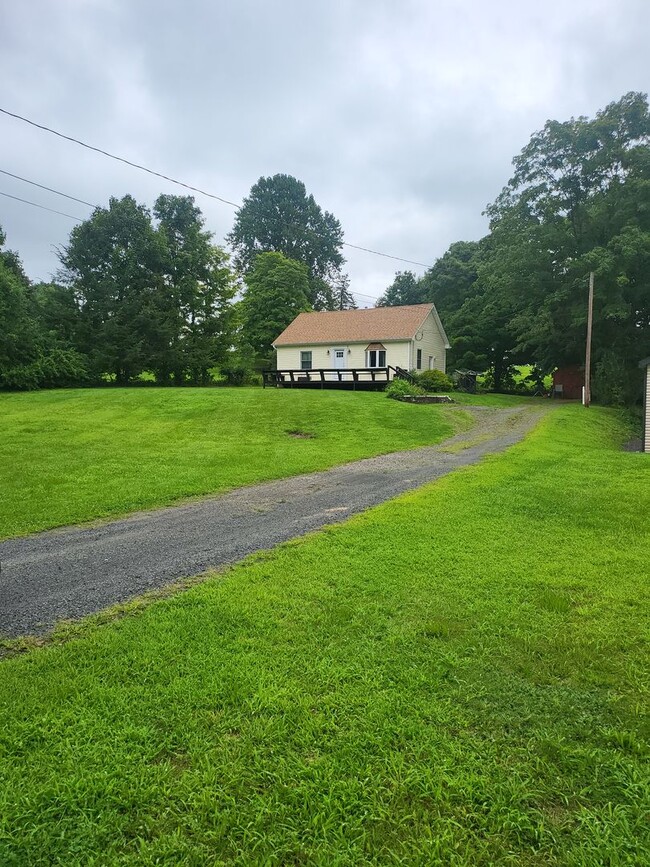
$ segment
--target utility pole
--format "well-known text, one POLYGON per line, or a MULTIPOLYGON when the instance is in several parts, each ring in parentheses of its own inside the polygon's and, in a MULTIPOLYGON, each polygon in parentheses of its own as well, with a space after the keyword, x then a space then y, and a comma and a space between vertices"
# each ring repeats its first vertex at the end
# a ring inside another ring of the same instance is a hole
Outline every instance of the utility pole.
POLYGON ((591 399, 590 379, 591 357, 592 328, 593 322, 593 305, 594 283, 594 272, 591 271, 589 277, 589 288, 588 305, 585 368, 584 401, 584 406, 589 407, 591 399))

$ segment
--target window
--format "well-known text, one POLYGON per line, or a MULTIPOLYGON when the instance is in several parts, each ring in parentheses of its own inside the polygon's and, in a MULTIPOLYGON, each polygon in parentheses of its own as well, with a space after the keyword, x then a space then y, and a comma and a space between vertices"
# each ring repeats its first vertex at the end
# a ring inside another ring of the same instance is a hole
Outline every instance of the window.
POLYGON ((417 361, 416 365, 418 371, 422 369, 422 351, 421 349, 417 349, 417 361))
POLYGON ((300 368, 303 370, 308 370, 312 369, 312 351, 300 351, 300 368))
POLYGON ((431 370, 433 369, 433 365, 434 357, 430 356, 429 355, 428 362, 428 369, 431 370))
POLYGON ((367 350, 367 368, 380 368, 386 366, 386 350, 367 350))

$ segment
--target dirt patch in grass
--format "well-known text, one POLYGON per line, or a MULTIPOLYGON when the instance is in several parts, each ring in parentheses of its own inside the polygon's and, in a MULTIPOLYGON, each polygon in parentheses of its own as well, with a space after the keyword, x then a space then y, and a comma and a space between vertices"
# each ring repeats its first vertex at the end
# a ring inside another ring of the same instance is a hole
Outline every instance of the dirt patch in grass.
POLYGON ((287 430, 286 433, 289 437, 299 439, 312 439, 316 437, 316 434, 312 432, 309 432, 298 429, 294 429, 292 430, 287 430))

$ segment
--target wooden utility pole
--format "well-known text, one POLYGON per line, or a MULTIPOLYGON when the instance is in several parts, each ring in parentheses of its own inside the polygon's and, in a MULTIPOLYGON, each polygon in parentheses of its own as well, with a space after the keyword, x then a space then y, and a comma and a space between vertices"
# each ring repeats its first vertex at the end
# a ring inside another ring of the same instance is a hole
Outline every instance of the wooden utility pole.
POLYGON ((584 403, 586 407, 590 406, 591 395, 590 384, 591 351, 593 316, 594 273, 592 270, 589 276, 589 288, 588 305, 585 368, 584 403))

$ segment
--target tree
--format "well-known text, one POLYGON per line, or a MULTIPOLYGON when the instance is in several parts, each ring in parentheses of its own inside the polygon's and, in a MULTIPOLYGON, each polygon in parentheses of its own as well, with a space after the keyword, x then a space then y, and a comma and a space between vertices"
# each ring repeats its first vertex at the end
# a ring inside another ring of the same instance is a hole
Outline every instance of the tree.
POLYGON ((409 305, 423 303, 425 300, 425 289, 421 282, 412 271, 408 271, 396 273, 393 283, 387 288, 385 292, 377 301, 377 306, 396 306, 409 305))
POLYGON ((212 243, 212 233, 205 231, 202 213, 191 196, 160 195, 155 204, 154 214, 158 221, 158 230, 162 243, 162 262, 163 278, 154 300, 157 309, 155 333, 158 337, 152 365, 160 381, 166 382, 173 373, 176 384, 188 377, 195 385, 209 381, 209 369, 222 361, 232 337, 230 302, 234 294, 234 284, 226 253, 212 243))
POLYGON ((149 211, 128 195, 120 199, 110 198, 108 209, 96 208, 91 217, 72 230, 69 243, 60 253, 64 278, 76 291, 81 306, 80 344, 89 358, 96 376, 111 372, 118 383, 125 383, 149 367, 152 359, 152 349, 160 335, 152 336, 152 332, 162 328, 159 306, 162 265, 164 253, 160 238, 153 228, 149 211))
POLYGON ((353 295, 350 289, 350 279, 348 275, 339 272, 333 282, 333 308, 339 310, 357 309, 357 305, 353 295))
MULTIPOLYGON (((85 360, 74 348, 72 339, 56 316, 49 318, 49 310, 42 286, 33 287, 25 275, 17 254, 12 251, 0 250, 0 388, 27 389, 71 385, 86 381, 87 375, 85 360)), ((0 247, 4 244, 5 236, 0 228, 0 247)))
POLYGON ((278 252, 289 258, 302 263, 307 267, 309 282, 308 298, 314 309, 336 309, 337 299, 332 291, 333 281, 339 279, 344 260, 341 252, 343 235, 340 223, 331 213, 322 210, 311 195, 307 195, 304 183, 289 175, 277 174, 271 177, 261 177, 251 190, 237 214, 233 228, 226 239, 233 249, 235 266, 245 275, 250 271, 258 254, 265 252, 278 252))
POLYGON ((31 288, 31 293, 34 309, 33 314, 36 318, 43 333, 48 336, 49 343, 64 349, 78 349, 80 337, 80 309, 78 300, 73 286, 51 282, 34 284, 31 288))
MULTIPOLYGON (((23 369, 35 361, 39 353, 39 334, 32 312, 29 294, 29 283, 24 274, 20 261, 15 253, 9 250, 0 250, 0 387, 36 387, 37 383, 34 377, 25 376, 23 369)), ((4 246, 7 237, 0 227, 0 247, 4 246)))
POLYGON ((480 292, 477 282, 482 246, 481 242, 468 242, 460 241, 451 244, 447 251, 425 273, 420 281, 422 300, 435 303, 437 311, 446 327, 450 323, 466 301, 480 292))
POLYGON ((108 209, 97 208, 90 218, 72 231, 69 244, 61 253, 64 276, 80 307, 79 345, 88 353, 96 377, 111 372, 118 383, 126 383, 143 371, 153 371, 159 382, 181 384, 187 381, 197 384, 208 382, 210 368, 218 364, 231 342, 231 300, 234 294, 233 280, 225 252, 211 243, 212 235, 204 229, 204 218, 191 196, 160 195, 154 206, 155 226, 150 211, 129 196, 110 200, 108 209))
POLYGON ((262 253, 257 256, 246 277, 246 288, 241 302, 242 338, 252 347, 258 362, 269 364, 272 354, 272 343, 299 313, 311 309, 308 298, 309 288, 308 270, 304 264, 290 259, 280 253, 262 253))
POLYGON ((510 331, 515 349, 547 370, 558 364, 583 362, 585 342, 587 279, 591 269, 597 274, 594 308, 593 359, 597 370, 617 370, 621 387, 636 376, 635 364, 646 350, 650 335, 650 285, 648 273, 650 242, 650 210, 647 205, 650 186, 650 117, 646 95, 631 92, 618 101, 610 104, 592 120, 582 117, 565 122, 549 121, 514 160, 515 171, 512 179, 488 211, 491 221, 490 254, 479 269, 479 279, 487 292, 506 300, 511 313, 510 331))

